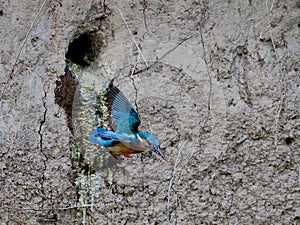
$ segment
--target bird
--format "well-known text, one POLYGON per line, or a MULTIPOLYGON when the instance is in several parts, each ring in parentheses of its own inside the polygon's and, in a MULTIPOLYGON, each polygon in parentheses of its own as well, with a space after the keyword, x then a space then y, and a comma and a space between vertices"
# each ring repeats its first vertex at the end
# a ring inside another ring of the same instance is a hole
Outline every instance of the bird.
POLYGON ((148 132, 141 132, 137 129, 141 123, 139 115, 137 111, 130 103, 123 93, 115 86, 113 85, 110 90, 111 110, 111 117, 116 129, 115 131, 110 131, 101 127, 99 127, 92 132, 90 136, 89 141, 94 144, 99 144, 108 149, 108 150, 115 158, 119 158, 120 154, 128 158, 132 158, 131 154, 135 154, 142 153, 147 151, 151 151, 157 154, 160 158, 166 162, 168 162, 168 159, 162 151, 160 147, 160 142, 158 138, 154 135, 148 132))

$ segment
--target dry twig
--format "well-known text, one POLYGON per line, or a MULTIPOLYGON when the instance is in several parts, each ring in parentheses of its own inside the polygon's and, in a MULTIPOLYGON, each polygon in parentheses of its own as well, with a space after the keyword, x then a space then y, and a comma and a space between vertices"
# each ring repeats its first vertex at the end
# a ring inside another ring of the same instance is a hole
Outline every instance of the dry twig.
MULTIPOLYGON (((209 93, 207 106, 208 108, 208 115, 207 122, 209 118, 209 115, 211 115, 211 106, 213 90, 212 87, 212 76, 210 70, 209 64, 207 58, 207 53, 205 47, 204 38, 203 38, 202 21, 202 11, 200 7, 200 12, 201 18, 199 22, 200 38, 203 49, 203 58, 206 66, 207 74, 208 72, 209 84, 209 93)), ((203 3, 202 1, 199 1, 199 4, 200 6, 204 4, 203 3)))
POLYGON ((161 61, 162 59, 175 50, 181 45, 185 42, 193 37, 194 36, 190 36, 186 38, 185 38, 182 40, 174 47, 169 50, 160 57, 154 61, 150 61, 150 62, 154 62, 150 64, 147 68, 136 71, 136 72, 134 71, 131 76, 141 73, 147 70, 161 61))
POLYGON ((269 11, 268 6, 268 0, 265 1, 266 7, 267 16, 269 31, 272 44, 273 49, 274 53, 276 49, 274 40, 273 35, 271 29, 271 25, 269 15, 273 8, 274 4, 274 0, 273 0, 269 11))
POLYGON ((168 190, 168 194, 167 211, 168 221, 170 224, 170 207, 171 191, 176 174, 177 170, 177 167, 180 161, 180 157, 182 153, 182 151, 184 147, 189 140, 188 138, 182 145, 179 149, 178 152, 175 162, 174 166, 173 167, 173 171, 172 176, 169 183, 168 190))
POLYGON ((147 61, 144 56, 140 48, 133 35, 125 18, 116 0, 114 2, 116 5, 120 15, 126 27, 129 34, 137 49, 143 60, 146 65, 147 68, 149 66, 147 61))
POLYGON ((2 99, 4 94, 10 79, 11 79, 19 59, 22 53, 29 35, 31 32, 36 21, 42 10, 44 6, 47 1, 48 0, 44 0, 37 13, 33 19, 33 20, 25 36, 24 40, 18 53, 16 57, 15 61, 11 70, 7 77, 3 88, 0 97, 0 102, 2 99))

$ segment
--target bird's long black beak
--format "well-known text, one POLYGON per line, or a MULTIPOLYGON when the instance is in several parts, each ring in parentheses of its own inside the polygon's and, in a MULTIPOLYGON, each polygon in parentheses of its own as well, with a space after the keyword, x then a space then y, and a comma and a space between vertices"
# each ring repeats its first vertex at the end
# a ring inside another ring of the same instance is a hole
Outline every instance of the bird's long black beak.
POLYGON ((153 151, 162 158, 165 162, 169 162, 168 158, 167 158, 160 148, 155 148, 151 150, 153 151))

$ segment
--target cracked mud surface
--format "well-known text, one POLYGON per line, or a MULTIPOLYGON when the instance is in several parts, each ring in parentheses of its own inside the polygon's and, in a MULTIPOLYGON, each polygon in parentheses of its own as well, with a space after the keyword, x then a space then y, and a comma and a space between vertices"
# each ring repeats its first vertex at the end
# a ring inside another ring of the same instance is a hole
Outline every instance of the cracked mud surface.
POLYGON ((298 1, 179 1, 175 2, 153 1, 118 1, 119 7, 150 68, 146 69, 144 61, 133 41, 114 2, 84 1, 43 1, 38 4, 28 1, 19 2, 11 0, 0 3, 0 29, 2 46, 0 57, 0 95, 0 188, 0 224, 80 224, 84 221, 89 224, 300 224, 300 91, 299 60, 300 56, 299 27, 300 7, 298 1), (142 120, 141 130, 147 130, 160 137, 162 149, 171 160, 169 164, 162 163, 151 152, 120 161, 123 169, 109 175, 101 173, 101 186, 92 205, 87 207, 85 220, 81 209, 77 209, 78 189, 73 185, 76 178, 71 149, 73 137, 64 109, 56 104, 55 91, 58 78, 65 74, 65 57, 70 41, 85 33, 92 34, 98 44, 94 46, 98 57, 96 61, 111 70, 114 82, 138 109, 142 120))

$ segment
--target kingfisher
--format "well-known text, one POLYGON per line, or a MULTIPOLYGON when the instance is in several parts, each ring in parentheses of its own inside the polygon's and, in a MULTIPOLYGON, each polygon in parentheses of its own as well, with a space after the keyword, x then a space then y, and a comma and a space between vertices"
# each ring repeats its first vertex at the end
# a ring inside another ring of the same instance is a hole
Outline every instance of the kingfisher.
POLYGON ((141 132, 137 129, 141 123, 139 115, 137 111, 130 103, 123 93, 114 85, 110 90, 111 105, 112 107, 111 112, 111 116, 116 129, 115 131, 110 131, 103 128, 98 128, 92 132, 89 141, 95 144, 99 144, 108 149, 111 154, 117 159, 121 154, 128 158, 132 158, 131 154, 136 154, 148 151, 152 151, 156 153, 160 158, 167 162, 169 162, 167 158, 160 148, 160 143, 157 137, 152 134, 148 132, 141 132))

